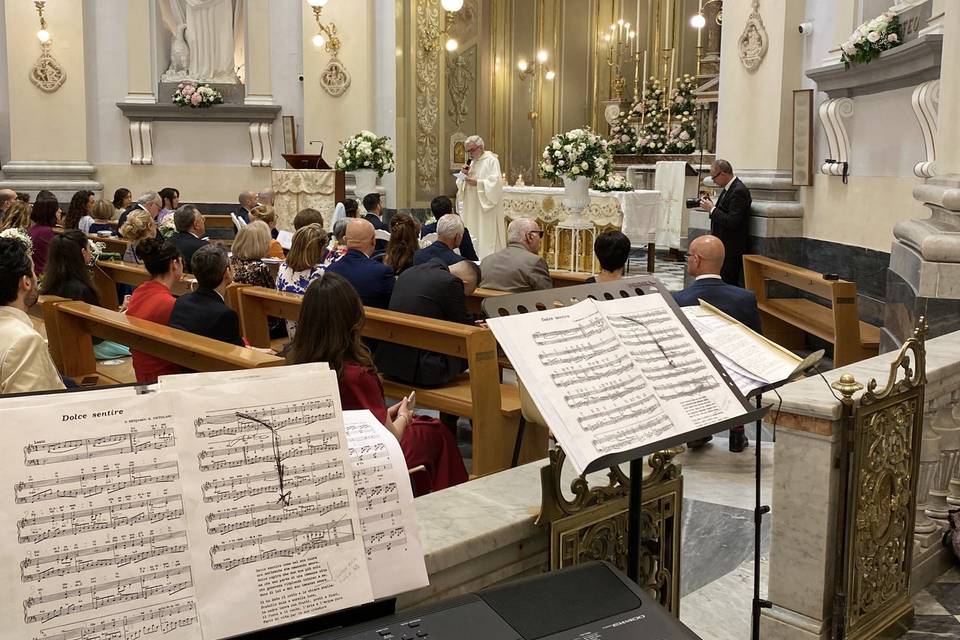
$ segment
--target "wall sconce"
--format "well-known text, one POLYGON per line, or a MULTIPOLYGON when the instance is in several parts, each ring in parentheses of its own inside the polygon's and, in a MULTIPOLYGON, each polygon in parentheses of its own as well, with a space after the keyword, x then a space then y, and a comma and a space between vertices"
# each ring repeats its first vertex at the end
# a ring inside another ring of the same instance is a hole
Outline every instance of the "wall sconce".
POLYGON ((445 49, 449 52, 455 52, 459 47, 459 43, 456 39, 449 35, 450 29, 455 19, 454 14, 462 9, 465 0, 441 0, 441 6, 445 13, 443 30, 433 27, 428 30, 424 39, 421 43, 422 50, 427 54, 431 54, 438 50, 442 42, 445 49))
POLYGON ((46 0, 35 0, 34 4, 38 14, 40 28, 36 33, 41 49, 41 54, 30 70, 29 77, 34 86, 47 93, 54 93, 66 82, 66 73, 52 54, 52 41, 44 14, 46 0))
POLYGON ((321 20, 322 9, 327 5, 328 0, 307 0, 313 11, 318 28, 318 33, 313 37, 312 42, 314 46, 318 48, 323 47, 327 52, 336 57, 341 47, 341 42, 337 34, 337 30, 336 25, 332 22, 328 24, 323 24, 321 20))
MULTIPOLYGON (((520 81, 522 82, 535 77, 541 73, 546 81, 553 81, 556 77, 556 71, 546 68, 546 64, 549 58, 548 52, 544 50, 539 50, 534 58, 532 63, 522 58, 518 61, 517 66, 520 81)), ((527 115, 532 124, 539 119, 538 104, 538 95, 539 83, 531 83, 530 88, 530 93, 531 107, 527 115)))
POLYGON ((47 23, 44 15, 44 11, 46 0, 36 0, 34 2, 39 18, 40 28, 37 33, 38 40, 42 43, 50 42, 51 36, 47 28, 47 23))
POLYGON ((706 2, 701 4, 697 13, 690 18, 690 25, 697 30, 703 29, 706 25, 706 19, 703 13, 704 8, 705 8, 711 4, 717 3, 721 6, 717 13, 715 20, 717 25, 722 25, 722 0, 709 0, 706 2))

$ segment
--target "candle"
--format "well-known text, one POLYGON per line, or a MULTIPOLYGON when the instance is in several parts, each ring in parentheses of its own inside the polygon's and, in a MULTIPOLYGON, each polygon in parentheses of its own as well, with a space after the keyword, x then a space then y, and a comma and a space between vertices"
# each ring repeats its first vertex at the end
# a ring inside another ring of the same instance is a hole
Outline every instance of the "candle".
POLYGON ((648 51, 644 49, 643 56, 643 90, 642 95, 645 95, 647 87, 648 73, 648 51))

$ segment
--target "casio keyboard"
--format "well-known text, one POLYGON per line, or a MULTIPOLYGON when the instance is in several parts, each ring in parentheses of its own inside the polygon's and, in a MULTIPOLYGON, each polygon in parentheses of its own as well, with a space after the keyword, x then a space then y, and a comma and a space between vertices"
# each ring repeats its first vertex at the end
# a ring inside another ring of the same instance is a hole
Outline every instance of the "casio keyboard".
POLYGON ((306 640, 699 640, 698 636, 664 610, 656 600, 607 563, 591 562, 559 571, 522 579, 405 611, 398 614, 343 628, 305 636, 306 640))

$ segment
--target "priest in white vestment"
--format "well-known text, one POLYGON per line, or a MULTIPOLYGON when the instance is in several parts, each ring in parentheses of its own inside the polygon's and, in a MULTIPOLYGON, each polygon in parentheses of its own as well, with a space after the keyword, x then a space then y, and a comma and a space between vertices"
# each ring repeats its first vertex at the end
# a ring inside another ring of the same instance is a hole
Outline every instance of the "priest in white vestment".
POLYGON ((484 141, 478 136, 469 136, 463 144, 469 159, 467 164, 457 178, 459 206, 465 227, 470 230, 478 256, 482 258, 495 252, 504 247, 502 196, 504 185, 498 156, 490 151, 485 150, 484 141))

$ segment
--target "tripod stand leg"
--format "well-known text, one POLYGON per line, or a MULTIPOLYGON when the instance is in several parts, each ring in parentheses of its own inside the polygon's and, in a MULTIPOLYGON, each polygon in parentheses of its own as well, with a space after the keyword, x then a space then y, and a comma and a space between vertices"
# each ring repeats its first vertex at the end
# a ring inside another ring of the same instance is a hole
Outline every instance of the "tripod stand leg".
POLYGON ((628 500, 628 543, 627 576, 639 585, 639 568, 642 538, 641 523, 642 501, 643 461, 642 457, 637 459, 631 460, 629 469, 630 481, 630 488, 628 500))

